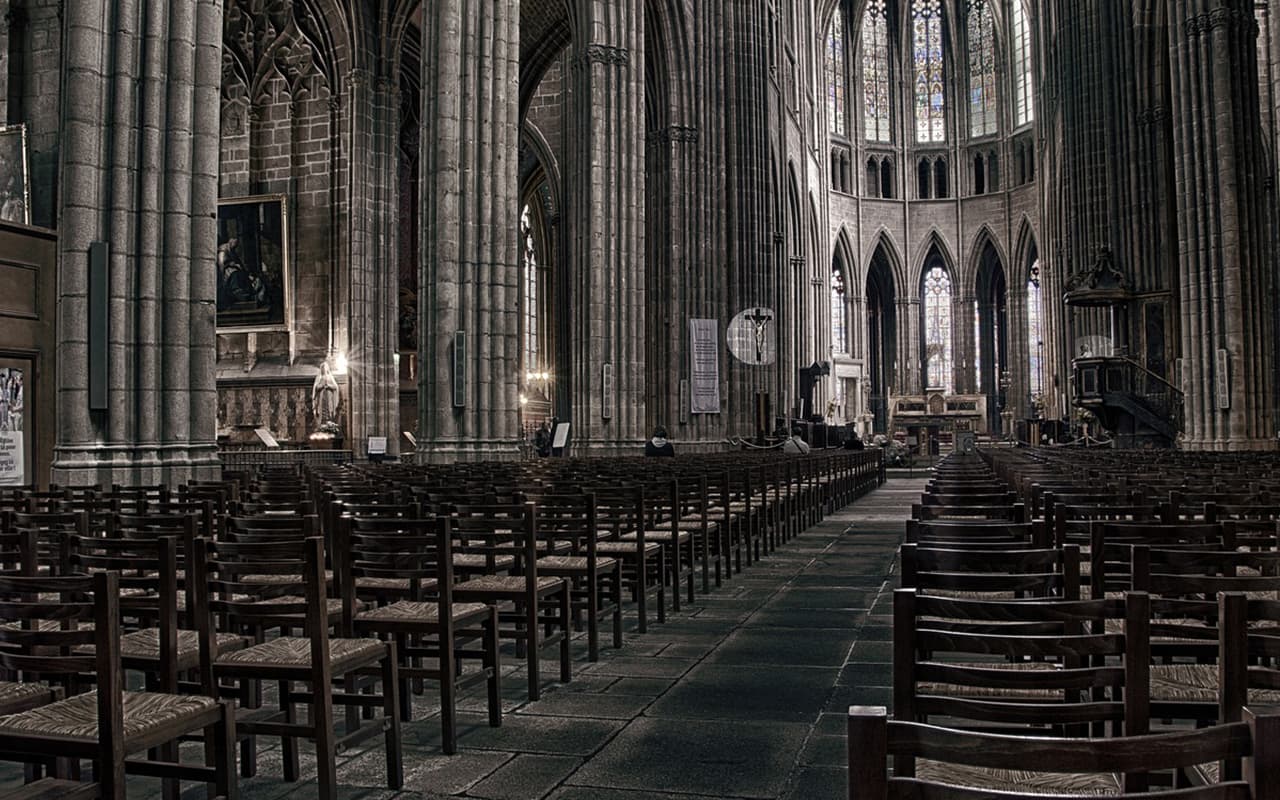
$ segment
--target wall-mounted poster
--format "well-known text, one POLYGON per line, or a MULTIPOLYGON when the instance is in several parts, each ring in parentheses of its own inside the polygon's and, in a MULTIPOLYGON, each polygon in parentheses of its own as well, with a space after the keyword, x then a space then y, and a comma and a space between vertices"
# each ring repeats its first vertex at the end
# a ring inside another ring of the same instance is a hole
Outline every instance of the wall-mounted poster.
POLYGON ((287 202, 285 195, 264 195, 219 201, 218 220, 217 283, 217 327, 231 331, 262 331, 287 329, 291 299, 287 202))
POLYGON ((31 225, 30 202, 30 188, 26 125, 0 126, 0 220, 31 225))
POLYGON ((28 476, 32 473, 32 452, 26 441, 25 420, 27 403, 26 374, 23 368, 0 365, 0 485, 25 485, 29 480, 28 476))

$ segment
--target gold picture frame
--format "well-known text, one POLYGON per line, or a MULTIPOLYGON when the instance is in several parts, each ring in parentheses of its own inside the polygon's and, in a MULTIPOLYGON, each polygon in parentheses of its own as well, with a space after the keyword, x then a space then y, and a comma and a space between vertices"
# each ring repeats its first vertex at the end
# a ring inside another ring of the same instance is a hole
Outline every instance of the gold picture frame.
POLYGON ((289 331, 293 314, 293 301, 288 198, 283 193, 223 199, 218 203, 216 268, 217 272, 217 330, 221 333, 289 331))

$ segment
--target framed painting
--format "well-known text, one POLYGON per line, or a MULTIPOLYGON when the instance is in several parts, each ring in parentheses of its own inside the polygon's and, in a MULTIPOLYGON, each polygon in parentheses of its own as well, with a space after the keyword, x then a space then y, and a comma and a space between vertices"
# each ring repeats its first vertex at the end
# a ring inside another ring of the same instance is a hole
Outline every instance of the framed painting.
POLYGON ((219 200, 217 232, 217 326, 220 332, 287 331, 292 299, 291 292, 287 196, 280 194, 219 200))
POLYGON ((26 125, 23 124, 0 126, 0 220, 31 225, 30 185, 26 125))

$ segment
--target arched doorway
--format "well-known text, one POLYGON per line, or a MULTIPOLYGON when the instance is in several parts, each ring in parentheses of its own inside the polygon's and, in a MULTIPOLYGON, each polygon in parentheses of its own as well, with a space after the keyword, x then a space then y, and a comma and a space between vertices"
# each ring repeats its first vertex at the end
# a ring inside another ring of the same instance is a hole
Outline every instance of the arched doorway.
POLYGON ((895 284, 889 259, 883 243, 877 247, 869 265, 866 283, 867 325, 867 406, 871 415, 871 432, 880 434, 887 433, 890 388, 897 360, 895 284))

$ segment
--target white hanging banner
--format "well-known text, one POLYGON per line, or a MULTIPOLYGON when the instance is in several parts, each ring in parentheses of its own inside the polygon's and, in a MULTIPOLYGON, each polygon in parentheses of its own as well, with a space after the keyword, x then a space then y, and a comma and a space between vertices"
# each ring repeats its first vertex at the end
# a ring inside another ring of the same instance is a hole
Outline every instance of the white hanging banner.
POLYGON ((0 486, 20 486, 26 484, 25 473, 25 462, 24 435, 22 431, 8 431, 0 430, 0 486))
POLYGON ((720 413, 718 323, 717 319, 690 319, 689 324, 691 345, 690 350, 691 389, 690 394, 691 412, 695 414, 711 414, 720 413))

